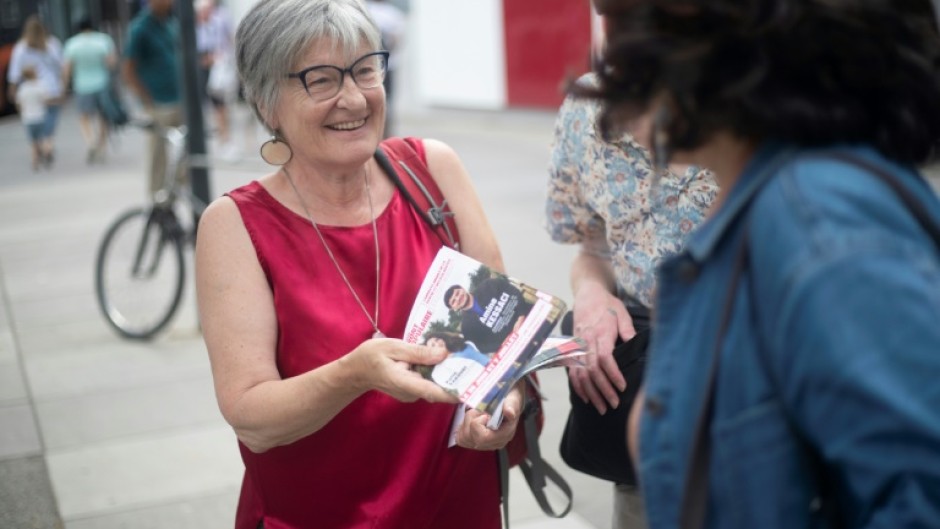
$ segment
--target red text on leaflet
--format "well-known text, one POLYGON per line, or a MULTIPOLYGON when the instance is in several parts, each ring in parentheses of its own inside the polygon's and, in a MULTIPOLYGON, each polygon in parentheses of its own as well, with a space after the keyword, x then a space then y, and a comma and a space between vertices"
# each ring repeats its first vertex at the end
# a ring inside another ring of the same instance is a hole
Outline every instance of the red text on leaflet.
POLYGON ((541 325, 548 317, 553 305, 540 296, 526 317, 518 332, 514 332, 509 335, 500 347, 494 359, 490 361, 488 367, 461 396, 461 400, 471 407, 476 407, 506 374, 522 353, 526 345, 530 342, 541 325), (492 366, 492 371, 488 368, 492 366))
POLYGON ((432 312, 428 310, 422 317, 421 321, 416 327, 412 328, 405 340, 406 342, 410 343, 417 344, 420 337, 423 333, 432 316, 432 312))

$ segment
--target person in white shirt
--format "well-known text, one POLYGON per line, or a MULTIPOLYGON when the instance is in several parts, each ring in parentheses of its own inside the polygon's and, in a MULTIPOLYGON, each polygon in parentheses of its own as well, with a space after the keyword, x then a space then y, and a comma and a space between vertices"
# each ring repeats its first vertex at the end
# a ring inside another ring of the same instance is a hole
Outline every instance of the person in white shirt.
POLYGON ((21 70, 21 81, 16 91, 16 104, 21 120, 25 127, 31 144, 32 152, 32 165, 34 172, 44 165, 48 166, 51 162, 48 154, 51 150, 51 145, 45 133, 45 123, 47 108, 48 92, 38 79, 34 67, 27 66, 21 70))
POLYGON ((227 10, 221 6, 217 5, 216 0, 196 0, 196 40, 201 72, 201 78, 204 94, 212 106, 216 129, 215 133, 218 138, 223 159, 235 160, 239 154, 236 146, 231 140, 228 104, 236 99, 238 94, 239 84, 234 62, 233 37, 233 24, 227 10))
POLYGON ((43 163, 48 166, 53 162, 53 138, 61 105, 64 89, 62 78, 61 46, 58 39, 48 33, 37 15, 32 15, 26 19, 21 40, 17 42, 12 51, 7 77, 11 100, 18 99, 16 93, 23 80, 23 72, 28 68, 32 68, 36 75, 36 79, 46 91, 46 101, 43 125, 43 136, 49 148, 43 152, 43 163))

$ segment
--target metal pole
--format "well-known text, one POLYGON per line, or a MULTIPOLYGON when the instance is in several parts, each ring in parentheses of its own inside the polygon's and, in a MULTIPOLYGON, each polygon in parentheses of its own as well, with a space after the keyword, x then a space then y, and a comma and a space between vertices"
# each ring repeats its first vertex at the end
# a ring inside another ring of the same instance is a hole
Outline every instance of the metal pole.
POLYGON ((938 26, 939 29, 940 27, 940 0, 932 0, 933 9, 934 13, 938 26))
MULTIPOLYGON (((192 0, 177 0, 176 5, 180 22, 182 53, 182 75, 187 132, 187 146, 190 181, 193 195, 205 204, 210 202, 209 173, 209 160, 207 155, 201 97, 199 67, 197 63, 194 10, 192 0)), ((194 210, 194 220, 197 226, 201 212, 194 210)))

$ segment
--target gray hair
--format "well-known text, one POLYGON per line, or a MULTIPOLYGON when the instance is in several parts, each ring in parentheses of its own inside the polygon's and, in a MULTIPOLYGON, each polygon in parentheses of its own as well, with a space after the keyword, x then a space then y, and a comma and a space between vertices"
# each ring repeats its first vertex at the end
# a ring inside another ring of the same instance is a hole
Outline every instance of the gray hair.
POLYGON ((255 5, 239 24, 236 34, 236 48, 237 66, 243 86, 244 97, 251 105, 261 122, 270 130, 269 120, 278 100, 281 83, 300 57, 315 39, 328 38, 336 48, 352 54, 365 42, 376 50, 382 49, 380 33, 361 0, 262 0, 255 5))

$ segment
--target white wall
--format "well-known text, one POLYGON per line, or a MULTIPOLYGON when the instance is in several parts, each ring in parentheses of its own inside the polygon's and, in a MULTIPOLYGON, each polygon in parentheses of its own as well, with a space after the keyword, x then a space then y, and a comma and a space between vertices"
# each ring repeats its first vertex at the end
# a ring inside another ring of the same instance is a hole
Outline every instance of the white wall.
POLYGON ((238 23, 257 2, 259 0, 217 0, 218 4, 223 5, 227 8, 232 16, 232 20, 234 25, 233 30, 234 30, 238 23))
MULTIPOLYGON (((505 47, 503 29, 502 0, 410 0, 410 11, 408 15, 408 33, 400 51, 402 61, 396 83, 396 107, 415 108, 434 106, 480 109, 501 109, 506 107, 505 47)), ((220 0, 229 9, 237 23, 258 0, 220 0)))
POLYGON ((506 107, 506 83, 502 7, 502 0, 411 0, 410 29, 408 42, 411 73, 407 73, 418 104, 487 109, 498 109, 506 107))

